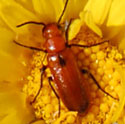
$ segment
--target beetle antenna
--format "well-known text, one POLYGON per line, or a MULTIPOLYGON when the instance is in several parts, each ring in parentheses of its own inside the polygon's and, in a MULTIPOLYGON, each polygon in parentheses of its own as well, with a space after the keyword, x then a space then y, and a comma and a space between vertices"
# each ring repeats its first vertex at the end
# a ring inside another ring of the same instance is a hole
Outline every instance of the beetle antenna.
POLYGON ((13 42, 16 44, 25 48, 32 49, 30 50, 42 51, 46 53, 47 53, 47 51, 43 49, 37 48, 30 46, 28 46, 21 44, 14 40, 13 42))
POLYGON ((46 26, 45 25, 43 22, 41 22, 29 21, 27 22, 25 22, 16 26, 17 27, 21 27, 28 24, 33 24, 46 26))
POLYGON ((58 20, 57 24, 59 24, 62 18, 67 7, 68 3, 69 0, 66 0, 66 2, 63 10, 58 20))

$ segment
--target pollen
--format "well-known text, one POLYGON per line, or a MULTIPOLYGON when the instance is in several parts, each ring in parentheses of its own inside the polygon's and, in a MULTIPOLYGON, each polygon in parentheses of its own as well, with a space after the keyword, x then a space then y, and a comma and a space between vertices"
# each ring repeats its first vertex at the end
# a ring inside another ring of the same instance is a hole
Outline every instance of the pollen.
MULTIPOLYGON (((118 113, 116 111, 120 103, 118 102, 121 100, 122 88, 121 81, 121 77, 119 73, 114 66, 116 62, 117 63, 121 66, 125 66, 124 62, 121 63, 123 56, 120 52, 115 46, 111 46, 109 43, 105 42, 105 43, 95 46, 88 48, 83 48, 83 50, 80 48, 71 48, 76 57, 78 64, 79 68, 88 70, 91 75, 95 78, 96 82, 93 80, 91 76, 87 74, 83 75, 86 79, 87 80, 90 92, 88 98, 89 96, 90 101, 89 102, 89 107, 88 107, 86 112, 81 115, 80 116, 78 112, 71 112, 68 110, 60 99, 60 116, 59 113, 59 100, 56 96, 48 82, 48 78, 51 74, 49 67, 45 72, 45 74, 41 76, 41 71, 40 71, 43 65, 47 65, 47 60, 43 58, 45 56, 43 52, 34 52, 32 59, 31 66, 30 74, 26 77, 27 82, 22 90, 27 94, 27 98, 29 102, 32 102, 35 97, 37 98, 36 99, 32 106, 37 119, 41 119, 42 118, 45 122, 45 124, 77 124, 75 123, 82 124, 106 124, 104 123, 110 124, 113 116, 118 113), (111 96, 107 95, 104 91, 108 92, 111 96), (36 96, 39 90, 40 90, 40 92, 37 97, 36 96), (101 89, 97 86, 97 82, 99 86, 100 84, 101 89), (42 82, 42 86, 41 88, 41 84, 42 82)), ((84 46, 85 44, 89 44, 90 45, 104 41, 104 40, 95 34, 89 29, 83 27, 76 38, 77 39, 81 39, 82 41, 76 40, 70 41, 78 44, 82 42, 83 41, 84 46), (91 38, 91 42, 89 41, 91 38), (87 29, 87 34, 86 32, 87 29)), ((58 91, 54 82, 53 80, 52 85, 56 92, 58 93, 58 91)), ((121 118, 123 117, 122 115, 121 118)))
POLYGON ((75 118, 74 116, 70 115, 69 117, 68 115, 66 122, 69 123, 74 123, 76 119, 75 118))

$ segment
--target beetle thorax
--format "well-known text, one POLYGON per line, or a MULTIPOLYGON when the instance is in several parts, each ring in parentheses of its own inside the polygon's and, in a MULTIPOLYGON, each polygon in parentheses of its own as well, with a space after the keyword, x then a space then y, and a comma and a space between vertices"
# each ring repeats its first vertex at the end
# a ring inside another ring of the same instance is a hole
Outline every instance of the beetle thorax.
POLYGON ((65 41, 62 35, 62 33, 60 29, 58 28, 57 24, 53 23, 46 25, 43 30, 43 36, 44 36, 46 40, 45 45, 47 52, 50 53, 62 51, 65 47, 65 41))

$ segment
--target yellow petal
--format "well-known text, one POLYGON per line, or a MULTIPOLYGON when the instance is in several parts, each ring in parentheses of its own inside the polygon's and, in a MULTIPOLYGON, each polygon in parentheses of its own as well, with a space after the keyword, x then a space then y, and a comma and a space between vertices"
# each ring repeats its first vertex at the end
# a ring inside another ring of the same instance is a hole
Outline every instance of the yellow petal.
POLYGON ((10 82, 0 82, 0 124, 10 124, 8 123, 15 124, 26 124, 30 122, 30 121, 34 119, 34 116, 31 110, 30 106, 27 106, 25 101, 26 97, 23 93, 20 92, 20 88, 19 90, 18 87, 13 86, 10 82))
POLYGON ((104 36, 108 39, 110 39, 111 43, 111 44, 116 45, 120 48, 118 49, 124 50, 125 48, 125 42, 124 44, 125 37, 125 33, 124 26, 114 26, 112 27, 113 26, 109 27, 103 28, 103 32, 104 36))
POLYGON ((79 17, 80 15, 80 19, 78 19, 74 20, 70 27, 69 34, 69 40, 73 39, 79 31, 82 25, 84 25, 84 23, 94 32, 99 36, 102 37, 102 32, 100 28, 96 25, 92 17, 92 13, 88 11, 85 12, 84 9, 80 12, 79 17))
MULTIPOLYGON (((24 53, 23 50, 19 50, 22 48, 18 48, 17 50, 17 45, 16 45, 12 42, 14 37, 14 33, 11 31, 1 27, 0 30, 0 45, 1 43, 0 48, 0 80, 3 80, 15 82, 15 81, 19 80, 19 76, 23 74, 25 74, 24 69, 25 68, 21 62, 26 60, 22 55, 24 53)), ((27 55, 26 58, 28 57, 27 55)))
POLYGON ((0 62, 0 69, 1 67, 0 72, 0 80, 13 81, 13 82, 19 78, 19 75, 21 71, 22 73, 22 69, 21 68, 19 72, 18 68, 22 67, 15 61, 17 60, 13 58, 13 56, 3 51, 0 51, 0 59, 1 57, 0 62))
POLYGON ((118 33, 113 39, 114 42, 113 43, 118 46, 119 49, 121 50, 125 50, 125 32, 124 27, 121 27, 121 29, 118 33))
POLYGON ((12 73, 15 67, 14 66, 10 66, 11 63, 13 65, 14 60, 12 56, 9 52, 10 52, 10 47, 12 46, 10 41, 13 39, 14 34, 10 31, 4 28, 0 28, 0 35, 1 33, 0 37, 1 41, 0 39, 0 45, 1 43, 0 48, 0 69, 1 67, 0 72, 0 79, 6 79, 6 77, 9 73, 8 79, 7 77, 7 80, 11 80, 13 79, 12 77, 12 73))
MULTIPOLYGON (((57 22, 64 8, 65 4, 66 1, 58 0, 59 1, 55 0, 49 0, 49 4, 48 5, 48 1, 42 0, 33 0, 33 3, 34 9, 40 17, 43 22, 48 22, 46 23, 53 22, 57 22)), ((73 1, 68 1, 67 7, 65 11, 62 19, 61 22, 64 20, 68 20, 72 18, 78 17, 78 13, 82 10, 85 5, 85 3, 89 0, 71 0, 73 1)))
POLYGON ((110 26, 112 27, 103 27, 103 34, 106 38, 111 39, 117 35, 118 35, 119 32, 120 34, 122 27, 116 27, 112 26, 114 27, 110 26))
POLYGON ((119 106, 117 108, 116 112, 113 116, 112 118, 112 122, 118 121, 117 120, 119 117, 120 116, 125 104, 125 68, 121 68, 120 66, 116 65, 114 66, 120 74, 121 76, 121 83, 122 89, 121 93, 122 91, 120 98, 119 106))
POLYGON ((87 0, 74 0, 73 5, 74 3, 74 8, 73 9, 71 8, 72 11, 71 12, 74 16, 72 17, 76 17, 74 18, 78 17, 79 14, 83 9, 86 5, 86 3, 89 1, 87 0))
POLYGON ((31 12, 24 8, 24 7, 17 3, 12 0, 7 1, 3 0, 1 0, 0 3, 0 15, 1 17, 5 22, 12 30, 16 32, 17 30, 16 25, 27 21, 35 20, 37 19, 35 15, 31 12))
POLYGON ((80 11, 82 11, 88 0, 69 0, 66 10, 64 17, 64 20, 69 20, 73 18, 77 18, 79 15, 80 11))
POLYGON ((14 37, 14 33, 10 30, 8 30, 0 25, 1 29, 0 27, 0 35, 1 33, 0 38, 0 45, 1 43, 0 48, 0 52, 2 50, 6 50, 7 51, 12 45, 11 41, 12 41, 14 37))
POLYGON ((119 49, 125 50, 125 37, 124 37, 119 44, 119 49))
POLYGON ((69 28, 68 37, 69 40, 72 40, 76 35, 79 31, 82 25, 82 21, 79 19, 75 19, 72 23, 69 28))
POLYGON ((51 0, 54 10, 56 18, 55 17, 55 22, 57 22, 61 14, 64 7, 64 2, 61 0, 56 1, 58 0, 51 0))
POLYGON ((33 6, 31 0, 16 0, 16 2, 20 4, 27 9, 32 12, 34 11, 33 6))
POLYGON ((107 23, 107 26, 121 26, 125 24, 125 13, 124 15, 125 9, 125 0, 113 0, 110 11, 109 12, 107 23))
POLYGON ((112 0, 89 0, 87 4, 88 5, 86 5, 84 10, 86 11, 90 11, 88 12, 92 13, 92 16, 95 23, 99 25, 103 24, 106 18, 111 5, 112 0))
POLYGON ((51 21, 55 22, 58 20, 56 19, 60 16, 56 16, 59 15, 60 12, 62 12, 63 6, 63 1, 61 0, 56 1, 58 0, 48 0, 50 1, 42 0, 33 0, 33 5, 34 9, 36 12, 40 17, 43 22, 47 22, 45 21, 49 22, 53 22, 51 21))
POLYGON ((84 21, 87 26, 94 32, 99 36, 102 37, 102 33, 100 29, 94 22, 93 17, 92 19, 92 14, 88 11, 86 11, 84 15, 84 21))

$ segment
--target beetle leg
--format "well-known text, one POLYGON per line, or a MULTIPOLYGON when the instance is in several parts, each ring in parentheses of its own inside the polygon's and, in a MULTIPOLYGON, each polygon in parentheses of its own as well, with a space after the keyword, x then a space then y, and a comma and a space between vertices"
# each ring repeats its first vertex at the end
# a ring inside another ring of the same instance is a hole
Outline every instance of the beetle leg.
POLYGON ((13 42, 18 45, 25 48, 32 49, 30 50, 42 51, 46 53, 47 53, 47 51, 43 49, 37 48, 31 46, 27 46, 17 42, 17 41, 14 40, 13 42))
POLYGON ((35 102, 40 92, 43 85, 42 80, 43 82, 43 75, 47 67, 47 66, 42 65, 44 66, 40 69, 41 71, 41 81, 39 89, 36 95, 31 103, 31 104, 35 102))
POLYGON ((49 84, 50 86, 58 100, 59 106, 59 110, 58 117, 60 117, 60 99, 54 88, 51 83, 52 79, 52 77, 50 77, 48 78, 49 84))
POLYGON ((66 46, 68 46, 68 34, 69 28, 73 20, 74 19, 70 19, 69 23, 67 25, 65 31, 66 29, 65 34, 66 42, 66 46))
POLYGON ((90 45, 86 45, 74 44, 69 44, 66 46, 70 47, 74 47, 72 46, 77 47, 87 48, 97 46, 102 44, 106 42, 109 42, 109 40, 104 40, 104 41, 94 44, 90 45))
POLYGON ((116 100, 120 100, 117 98, 116 98, 107 92, 102 88, 101 87, 95 78, 88 70, 83 69, 81 70, 83 74, 87 74, 92 78, 94 82, 100 90, 112 98, 116 100))

